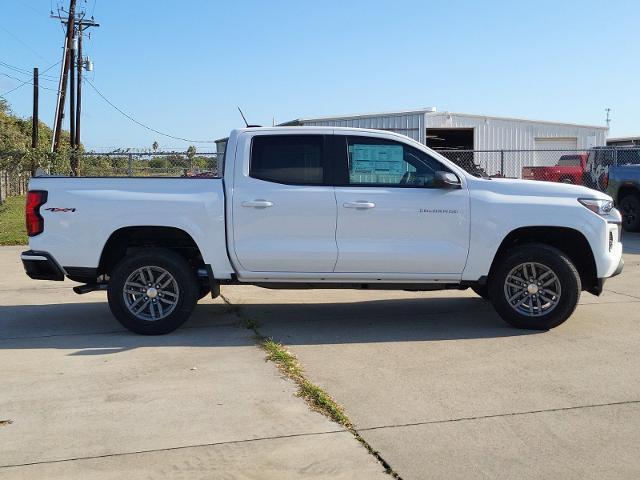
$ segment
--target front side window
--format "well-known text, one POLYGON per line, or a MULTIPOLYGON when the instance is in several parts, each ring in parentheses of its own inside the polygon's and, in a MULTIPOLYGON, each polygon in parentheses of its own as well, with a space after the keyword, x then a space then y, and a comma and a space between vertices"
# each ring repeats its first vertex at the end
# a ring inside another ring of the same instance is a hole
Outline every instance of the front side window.
POLYGON ((250 165, 250 176, 257 179, 286 184, 323 184, 325 179, 325 171, 323 163, 323 151, 324 137, 320 135, 276 135, 268 136, 254 136, 252 143, 250 165))
POLYGON ((409 146, 398 142, 368 137, 354 137, 347 137, 348 151, 348 177, 350 185, 408 186, 421 187, 434 187, 435 171, 451 171, 428 154, 409 146))

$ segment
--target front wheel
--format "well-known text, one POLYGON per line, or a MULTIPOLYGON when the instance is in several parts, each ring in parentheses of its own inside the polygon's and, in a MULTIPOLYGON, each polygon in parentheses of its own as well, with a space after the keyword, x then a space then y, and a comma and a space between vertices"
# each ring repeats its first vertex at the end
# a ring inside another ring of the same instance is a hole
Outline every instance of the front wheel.
POLYGON ((171 250, 157 248, 138 252, 127 256, 120 261, 113 270, 107 290, 109 306, 113 314, 122 325, 131 331, 139 334, 154 335, 169 333, 183 324, 189 317, 197 301, 199 290, 198 280, 193 270, 185 259, 171 250))
POLYGON ((636 232, 640 231, 640 196, 631 194, 624 197, 620 203, 620 210, 622 215, 623 227, 626 230, 632 232, 636 232))
POLYGON ((519 328, 542 330, 554 328, 568 319, 577 306, 581 290, 581 282, 579 274, 571 261, 562 251, 544 244, 529 244, 508 251, 498 262, 489 281, 489 295, 496 311, 508 323, 519 328))

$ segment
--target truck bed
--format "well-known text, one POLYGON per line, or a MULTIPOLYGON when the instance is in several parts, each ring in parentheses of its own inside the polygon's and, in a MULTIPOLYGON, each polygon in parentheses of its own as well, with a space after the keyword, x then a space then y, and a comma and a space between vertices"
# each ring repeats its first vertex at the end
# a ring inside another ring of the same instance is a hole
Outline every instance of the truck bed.
POLYGON ((204 257, 209 257, 207 263, 215 264, 215 258, 220 256, 220 252, 226 252, 224 213, 224 194, 221 178, 117 178, 51 177, 32 177, 29 189, 47 191, 47 202, 39 209, 45 223, 46 235, 31 237, 29 246, 34 250, 45 250, 51 253, 62 267, 97 267, 104 246, 111 235, 118 230, 133 225, 149 225, 179 228, 190 234, 198 243, 204 257))

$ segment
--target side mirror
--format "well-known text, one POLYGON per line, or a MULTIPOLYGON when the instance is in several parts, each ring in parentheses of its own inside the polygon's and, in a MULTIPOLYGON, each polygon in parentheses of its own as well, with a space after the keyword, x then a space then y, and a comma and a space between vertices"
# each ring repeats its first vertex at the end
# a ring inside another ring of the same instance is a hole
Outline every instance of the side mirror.
POLYGON ((461 183, 458 177, 454 174, 450 172, 438 171, 435 172, 434 185, 438 188, 447 188, 454 189, 461 188, 461 183))

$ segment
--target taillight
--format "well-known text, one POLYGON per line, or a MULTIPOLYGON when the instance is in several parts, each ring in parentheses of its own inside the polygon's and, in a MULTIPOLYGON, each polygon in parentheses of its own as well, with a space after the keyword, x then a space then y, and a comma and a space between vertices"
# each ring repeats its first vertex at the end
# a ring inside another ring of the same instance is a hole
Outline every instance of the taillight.
POLYGON ((43 232, 44 228, 44 220, 40 213, 39 209, 47 200, 47 191, 28 191, 25 210, 26 228, 29 237, 35 236, 43 232))

